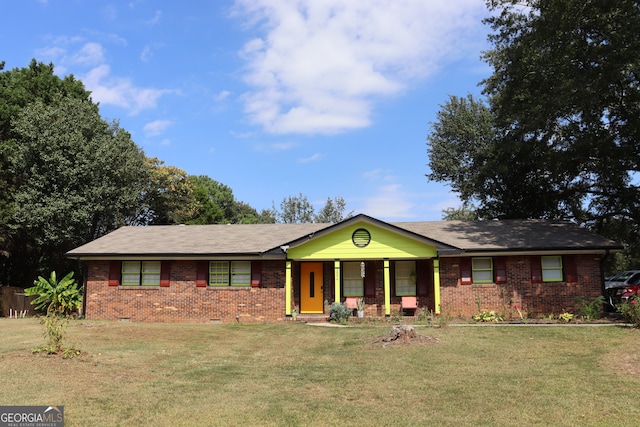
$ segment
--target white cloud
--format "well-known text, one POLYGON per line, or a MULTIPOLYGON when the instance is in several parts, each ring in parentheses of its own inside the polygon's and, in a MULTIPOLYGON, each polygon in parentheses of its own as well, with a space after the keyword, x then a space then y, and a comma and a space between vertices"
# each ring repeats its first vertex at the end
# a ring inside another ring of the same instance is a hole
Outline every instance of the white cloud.
POLYGON ((155 25, 159 23, 161 19, 162 13, 163 12, 159 10, 155 12, 154 16, 150 19, 146 21, 146 24, 151 25, 155 25))
MULTIPOLYGON (((105 55, 103 46, 97 42, 87 42, 84 38, 76 36, 72 37, 60 36, 50 39, 52 45, 38 50, 38 54, 41 60, 54 62, 56 66, 56 73, 61 76, 71 72, 81 79, 85 86, 91 93, 92 100, 103 105, 110 105, 126 109, 130 115, 134 115, 143 110, 155 108, 160 97, 167 94, 177 93, 177 91, 167 89, 145 88, 136 86, 131 79, 112 76, 110 66, 105 63, 105 55)), ((125 45, 127 40, 108 34, 102 36, 112 42, 125 45)))
POLYGON ((365 189, 362 196, 357 199, 361 206, 355 210, 388 221, 406 221, 441 220, 443 209, 460 206, 460 200, 449 188, 436 183, 424 182, 424 191, 408 191, 399 181, 399 177, 395 175, 391 169, 378 168, 366 171, 362 175, 363 181, 361 187, 365 189))
POLYGON ((106 20, 110 22, 116 21, 118 18, 118 11, 116 7, 112 4, 107 4, 103 9, 103 14, 106 20))
POLYGON ((368 126, 371 121, 371 111, 379 98, 398 94, 409 88, 413 80, 430 77, 445 62, 473 51, 463 41, 468 34, 481 28, 481 18, 487 12, 482 0, 430 0, 375 0, 364 2, 336 0, 312 1, 236 0, 236 14, 242 14, 249 26, 263 25, 265 36, 251 40, 244 45, 241 56, 247 63, 244 79, 252 88, 242 99, 252 122, 275 134, 298 133, 332 134, 368 126))
POLYGON ((151 47, 147 45, 147 46, 144 47, 142 53, 141 52, 140 58, 142 62, 148 62, 153 55, 153 52, 151 47))
POLYGON ((148 123, 144 127, 144 131, 147 136, 157 136, 161 134, 173 124, 173 122, 166 120, 158 120, 148 123))
POLYGON ((404 192, 400 184, 392 184, 377 188, 373 196, 366 198, 362 208, 362 212, 377 218, 392 219, 404 219, 413 217, 416 213, 411 211, 415 205, 411 200, 410 196, 404 192))
POLYGON ((92 97, 93 101, 105 105, 112 105, 128 110, 130 115, 134 115, 142 110, 155 108, 160 97, 165 94, 174 93, 172 90, 149 88, 142 88, 136 87, 130 79, 110 76, 110 68, 106 63, 90 70, 82 79, 86 86, 92 93, 92 97))
POLYGON ((224 90, 215 95, 214 99, 219 102, 221 102, 227 99, 231 94, 232 93, 226 90, 224 90))
POLYGON ((104 54, 102 46, 98 43, 93 42, 89 42, 84 44, 80 50, 69 57, 68 60, 71 64, 76 65, 91 66, 102 63, 104 60, 104 54))
POLYGON ((309 157, 301 158, 297 161, 300 163, 308 163, 316 161, 321 159, 322 157, 323 156, 319 153, 315 153, 309 157))

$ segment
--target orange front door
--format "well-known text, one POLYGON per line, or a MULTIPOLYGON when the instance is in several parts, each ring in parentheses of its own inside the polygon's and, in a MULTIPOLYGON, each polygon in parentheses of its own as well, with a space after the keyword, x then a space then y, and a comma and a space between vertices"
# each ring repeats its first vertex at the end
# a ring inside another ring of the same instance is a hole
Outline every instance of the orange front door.
POLYGON ((300 313, 323 313, 323 263, 306 263, 301 263, 300 296, 300 313))

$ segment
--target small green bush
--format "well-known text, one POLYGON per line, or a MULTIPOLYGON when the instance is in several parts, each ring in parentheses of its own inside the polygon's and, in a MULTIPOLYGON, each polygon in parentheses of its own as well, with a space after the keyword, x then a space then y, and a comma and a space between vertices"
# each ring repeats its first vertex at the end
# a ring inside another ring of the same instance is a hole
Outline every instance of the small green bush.
POLYGON ((558 320, 563 322, 568 323, 572 321, 575 316, 574 314, 565 311, 558 316, 558 320))
POLYGON ((473 315, 472 319, 478 322, 499 322, 504 320, 504 318, 500 316, 493 310, 483 310, 473 315))
POLYGON ((581 299, 578 301, 580 305, 579 315, 586 321, 592 321, 598 319, 602 316, 603 306, 605 302, 605 298, 602 296, 600 296, 591 300, 581 299))
POLYGON ((330 307, 329 314, 330 321, 332 321, 343 324, 347 323, 348 319, 352 313, 352 309, 349 308, 344 304, 336 301, 332 303, 330 307))

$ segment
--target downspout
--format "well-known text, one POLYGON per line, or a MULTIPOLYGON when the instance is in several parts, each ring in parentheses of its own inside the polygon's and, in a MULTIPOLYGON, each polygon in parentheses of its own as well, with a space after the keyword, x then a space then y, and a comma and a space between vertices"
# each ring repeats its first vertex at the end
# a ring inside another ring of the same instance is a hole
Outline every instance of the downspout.
POLYGON ((434 310, 435 314, 441 314, 440 286, 440 276, 439 259, 433 259, 433 273, 434 295, 434 310))
POLYGON ((87 288, 87 284, 88 266, 80 260, 78 256, 77 260, 79 267, 79 269, 82 273, 82 286, 83 290, 82 305, 82 313, 80 313, 80 317, 86 318, 86 302, 87 288))
POLYGON ((600 261, 600 266, 601 286, 601 294, 605 296, 605 283, 604 264, 605 260, 609 257, 610 253, 610 249, 606 249, 604 255, 600 261))

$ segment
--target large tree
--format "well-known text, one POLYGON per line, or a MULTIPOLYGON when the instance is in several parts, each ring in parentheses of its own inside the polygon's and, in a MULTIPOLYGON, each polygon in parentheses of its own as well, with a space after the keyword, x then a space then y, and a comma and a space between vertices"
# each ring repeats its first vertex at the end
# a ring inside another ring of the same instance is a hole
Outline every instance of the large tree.
POLYGON ((25 106, 12 122, 12 132, 16 140, 10 171, 19 181, 13 192, 13 211, 8 223, 10 260, 5 271, 14 283, 28 284, 37 275, 66 265, 65 252, 125 224, 135 211, 147 177, 144 154, 132 141, 129 134, 118 127, 117 123, 107 123, 101 119, 94 104, 88 100, 57 94, 49 105, 39 99, 25 106))
POLYGON ((353 211, 345 214, 346 204, 344 198, 338 196, 331 199, 329 196, 325 204, 314 216, 314 222, 319 223, 337 223, 353 215, 353 211))
POLYGON ((19 141, 13 131, 11 121, 30 103, 39 100, 47 106, 55 102, 59 94, 80 99, 88 100, 90 92, 86 91, 83 84, 71 75, 62 79, 53 74, 53 64, 48 65, 32 60, 28 67, 4 71, 5 62, 0 62, 0 265, 4 265, 10 253, 11 234, 8 228, 8 223, 12 217, 14 204, 13 197, 16 187, 20 185, 21 177, 12 173, 12 159, 19 141))
POLYGON ((199 176, 189 176, 189 180, 193 188, 193 192, 196 203, 196 207, 192 216, 188 219, 187 223, 192 224, 209 224, 242 223, 246 224, 253 223, 275 223, 275 216, 268 210, 264 210, 259 213, 256 209, 245 203, 236 200, 232 190, 229 186, 218 182, 207 176, 201 175, 199 176))
MULTIPOLYGON (((490 141, 479 140, 480 152, 473 145, 464 153, 472 157, 474 167, 470 170, 461 167, 444 175, 437 175, 443 158, 431 158, 431 178, 455 184, 456 173, 470 173, 470 185, 461 184, 463 202, 477 202, 481 218, 564 218, 573 220, 620 241, 633 244, 627 233, 637 233, 640 222, 640 192, 638 186, 640 167, 640 29, 640 6, 637 1, 575 0, 492 0, 487 3, 492 15, 485 21, 494 31, 488 36, 493 48, 484 53, 484 59, 494 70, 492 75, 482 82, 491 124, 490 141)), ((429 138, 431 152, 443 152, 451 143, 435 125, 429 138)), ((466 134, 461 133, 459 138, 453 135, 454 147, 464 141, 466 134)), ((470 163, 457 164, 455 160, 452 167, 464 166, 470 163)), ((456 115, 452 114, 448 118, 451 122, 456 115)))
POLYGON ((185 171, 175 166, 165 165, 163 161, 157 158, 147 158, 145 165, 148 178, 144 189, 140 194, 140 200, 133 224, 138 225, 164 225, 185 223, 193 216, 197 208, 197 203, 194 197, 192 184, 185 171))
POLYGON ((307 196, 301 193, 297 196, 289 196, 283 199, 280 205, 281 210, 278 212, 277 217, 280 223, 312 223, 314 218, 314 209, 312 205, 308 200, 307 196))
POLYGON ((332 199, 329 196, 324 206, 316 213, 314 207, 309 201, 306 195, 300 193, 296 196, 289 196, 283 199, 280 205, 280 211, 274 208, 272 209, 273 215, 277 218, 278 222, 285 223, 336 223, 352 216, 353 212, 345 213, 346 203, 342 197, 338 196, 332 199))

